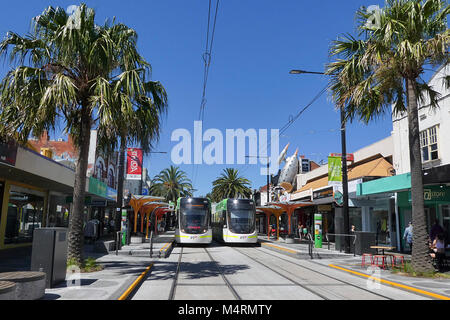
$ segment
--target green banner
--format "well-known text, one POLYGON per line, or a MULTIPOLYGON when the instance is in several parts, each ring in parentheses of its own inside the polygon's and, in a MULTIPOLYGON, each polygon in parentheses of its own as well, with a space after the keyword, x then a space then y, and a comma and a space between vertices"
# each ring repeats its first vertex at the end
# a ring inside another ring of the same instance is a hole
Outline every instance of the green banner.
POLYGON ((328 157, 328 184, 330 185, 337 184, 341 184, 342 182, 342 161, 341 157, 330 157, 332 156, 328 157))

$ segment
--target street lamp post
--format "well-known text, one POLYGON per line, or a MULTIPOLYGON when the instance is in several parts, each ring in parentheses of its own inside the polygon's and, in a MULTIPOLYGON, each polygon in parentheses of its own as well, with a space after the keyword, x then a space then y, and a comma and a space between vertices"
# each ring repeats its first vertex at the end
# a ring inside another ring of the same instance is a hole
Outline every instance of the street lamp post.
MULTIPOLYGON (((345 115, 342 108, 340 108, 341 134, 341 147, 342 175, 343 197, 344 230, 345 234, 349 235, 349 216, 348 193, 348 187, 347 164, 346 141, 346 125, 345 115)), ((322 72, 316 72, 301 70, 294 69, 289 72, 291 74, 313 74, 326 75, 322 72)), ((345 252, 350 254, 350 238, 346 236, 344 240, 345 246, 345 252)))

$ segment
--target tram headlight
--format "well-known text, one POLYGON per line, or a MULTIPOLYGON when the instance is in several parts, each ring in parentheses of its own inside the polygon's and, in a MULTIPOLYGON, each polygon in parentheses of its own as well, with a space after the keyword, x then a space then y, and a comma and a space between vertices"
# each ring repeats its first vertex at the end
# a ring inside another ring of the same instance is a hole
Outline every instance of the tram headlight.
POLYGON ((203 233, 206 233, 207 231, 207 229, 203 229, 203 233))

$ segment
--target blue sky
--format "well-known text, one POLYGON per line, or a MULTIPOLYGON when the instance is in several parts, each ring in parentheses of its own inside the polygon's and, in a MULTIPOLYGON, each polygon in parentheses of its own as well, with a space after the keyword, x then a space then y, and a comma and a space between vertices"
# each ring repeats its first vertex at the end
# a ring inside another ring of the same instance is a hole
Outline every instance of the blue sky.
MULTIPOLYGON (((273 129, 281 127, 313 98, 326 84, 327 78, 319 75, 289 75, 291 69, 322 71, 329 60, 328 52, 331 41, 343 33, 354 33, 356 23, 355 12, 362 5, 383 5, 384 1, 371 0, 311 1, 286 0, 280 1, 258 0, 220 0, 206 97, 207 101, 203 125, 204 129, 217 128, 225 134, 225 130, 238 128, 273 129)), ((174 0, 114 1, 84 1, 96 11, 98 24, 115 15, 117 20, 135 29, 139 35, 138 46, 143 56, 152 64, 153 79, 161 81, 169 95, 169 111, 163 122, 161 137, 155 151, 167 151, 167 154, 153 154, 145 158, 144 163, 152 176, 172 164, 169 151, 177 144, 170 141, 172 130, 183 128, 193 131, 194 120, 198 120, 203 84, 203 54, 206 42, 208 0, 174 0)), ((314 103, 280 138, 280 149, 290 141, 289 155, 299 148, 301 154, 317 162, 325 161, 330 152, 340 152, 339 113, 335 110, 328 93, 314 103)), ((10 30, 23 34, 28 31, 31 18, 39 14, 49 5, 66 7, 79 2, 69 1, 23 1, 18 0, 9 2, 0 12, 0 37, 10 30)), ((347 125, 347 151, 351 152, 389 136, 392 129, 390 114, 367 126, 357 122, 347 125)), ((228 165, 198 165, 194 176, 193 165, 181 165, 182 169, 193 179, 196 195, 203 195, 210 191, 212 182, 228 165)), ((243 172, 252 183, 252 188, 258 188, 266 183, 266 177, 260 175, 260 165, 231 165, 243 172)), ((3 61, 0 65, 0 77, 4 75, 10 66, 3 61)))

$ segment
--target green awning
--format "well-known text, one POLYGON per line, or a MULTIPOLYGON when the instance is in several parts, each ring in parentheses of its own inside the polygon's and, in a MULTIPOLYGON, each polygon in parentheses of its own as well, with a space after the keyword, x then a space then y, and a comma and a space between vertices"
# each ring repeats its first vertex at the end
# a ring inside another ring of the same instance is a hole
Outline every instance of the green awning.
POLYGON ((357 187, 357 196, 362 196, 374 194, 385 193, 390 193, 402 191, 407 190, 411 188, 411 173, 406 173, 404 174, 398 175, 390 177, 382 178, 358 184, 357 187))

